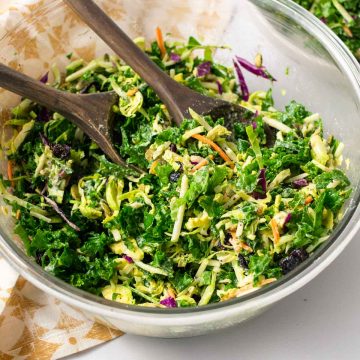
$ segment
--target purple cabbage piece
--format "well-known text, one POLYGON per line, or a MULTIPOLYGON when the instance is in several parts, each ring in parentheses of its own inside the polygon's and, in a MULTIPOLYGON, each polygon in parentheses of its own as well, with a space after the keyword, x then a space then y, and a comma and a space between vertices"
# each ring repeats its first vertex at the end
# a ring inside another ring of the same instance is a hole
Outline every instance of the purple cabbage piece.
POLYGON ((263 66, 259 68, 252 64, 250 62, 243 58, 238 56, 235 56, 236 60, 239 64, 241 66, 248 71, 255 75, 272 81, 276 81, 276 80, 267 70, 264 66, 263 66))
POLYGON ((160 304, 165 306, 169 308, 173 308, 178 306, 177 305, 176 301, 173 297, 169 297, 167 298, 166 298, 160 301, 160 304))
POLYGON ((251 194, 252 197, 257 200, 260 199, 265 199, 266 197, 266 193, 267 189, 266 180, 265 174, 266 170, 264 167, 262 170, 261 168, 258 178, 258 185, 260 185, 262 189, 262 192, 254 191, 251 194))
POLYGON ((124 255, 123 258, 129 263, 133 263, 134 262, 132 258, 130 256, 124 255))
POLYGON ((180 62, 181 61, 181 57, 180 55, 175 53, 171 53, 170 56, 170 60, 171 60, 176 63, 180 62))
POLYGON ((240 66, 237 61, 233 60, 233 62, 235 70, 240 87, 243 100, 246 101, 249 99, 249 90, 247 85, 243 74, 241 70, 240 66))
POLYGON ((50 146, 50 144, 49 140, 43 133, 39 133, 39 135, 41 139, 41 140, 45 146, 50 146))
POLYGON ((293 187, 298 189, 304 187, 308 185, 308 181, 304 178, 302 179, 300 179, 293 181, 293 187))
POLYGON ((257 124, 254 120, 251 124, 254 130, 257 128, 257 124))
POLYGON ((44 84, 46 84, 48 82, 48 78, 49 72, 46 73, 38 80, 44 84))
POLYGON ((197 66, 197 77, 202 77, 209 74, 211 70, 211 64, 208 60, 207 62, 204 62, 197 66))
POLYGON ((288 213, 284 220, 284 222, 283 226, 285 227, 287 223, 291 220, 292 216, 291 213, 288 213))
POLYGON ((59 216, 72 228, 77 231, 80 231, 80 228, 68 219, 62 210, 61 210, 56 202, 44 195, 42 195, 46 203, 50 205, 59 216))
POLYGON ((258 183, 261 187, 264 193, 266 193, 267 189, 266 180, 265 174, 266 170, 264 167, 262 170, 261 168, 258 179, 258 183))
POLYGON ((216 84, 217 82, 218 92, 220 95, 223 94, 223 88, 221 83, 220 83, 217 79, 216 84))

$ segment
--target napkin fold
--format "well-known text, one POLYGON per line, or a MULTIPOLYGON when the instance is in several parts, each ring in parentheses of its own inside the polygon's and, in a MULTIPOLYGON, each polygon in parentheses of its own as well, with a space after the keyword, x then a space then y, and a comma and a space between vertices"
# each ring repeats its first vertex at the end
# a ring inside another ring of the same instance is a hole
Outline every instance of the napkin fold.
POLYGON ((57 359, 90 348, 122 335, 120 331, 112 329, 87 319, 83 314, 66 304, 38 289, 16 273, 4 259, 0 257, 0 360, 21 359, 33 359, 40 360, 57 359))

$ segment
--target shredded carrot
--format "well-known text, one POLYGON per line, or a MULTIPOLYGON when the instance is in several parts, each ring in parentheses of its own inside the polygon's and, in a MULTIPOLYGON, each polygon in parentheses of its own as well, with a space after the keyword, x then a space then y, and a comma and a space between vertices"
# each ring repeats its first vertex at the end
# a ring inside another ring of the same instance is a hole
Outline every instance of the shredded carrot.
POLYGON ((176 298, 176 295, 174 289, 170 288, 168 288, 167 291, 167 295, 171 297, 176 298))
POLYGON ((126 94, 127 96, 131 96, 135 95, 135 94, 138 90, 139 89, 135 87, 135 88, 128 90, 126 94))
POLYGON ((312 196, 308 196, 305 200, 305 205, 306 205, 310 204, 313 200, 313 197, 312 196))
POLYGON ((156 29, 156 40, 161 53, 161 56, 164 57, 166 53, 166 50, 163 38, 161 29, 158 26, 156 29))
MULTIPOLYGON (((190 170, 193 172, 194 172, 198 170, 204 166, 205 166, 209 163, 207 159, 204 159, 201 161, 190 170)), ((213 160, 213 155, 209 155, 209 159, 213 160)))
MULTIPOLYGON (((231 230, 230 233, 232 237, 232 240, 236 242, 238 249, 243 249, 249 252, 253 252, 253 249, 246 243, 242 241, 241 240, 238 244, 237 239, 236 232, 235 230, 231 230)), ((232 243, 230 239, 230 243, 232 243)))
POLYGON ((151 164, 151 166, 149 170, 150 175, 151 174, 155 174, 155 169, 158 164, 158 162, 160 161, 156 160, 151 164))
POLYGON ((231 160, 221 148, 215 143, 211 140, 202 135, 198 134, 193 134, 192 137, 206 144, 210 145, 213 149, 219 153, 219 154, 223 159, 226 162, 233 168, 234 166, 231 160))
POLYGON ((347 25, 343 25, 343 29, 345 33, 346 33, 348 37, 353 37, 353 34, 350 29, 347 25))
POLYGON ((261 286, 271 283, 277 280, 276 278, 270 278, 268 279, 263 279, 260 283, 261 286))
POLYGON ((21 212, 19 208, 16 212, 16 219, 19 220, 21 216, 21 212))
POLYGON ((198 170, 204 166, 206 166, 208 164, 208 160, 206 159, 204 159, 201 161, 190 170, 193 172, 194 172, 198 170))
POLYGON ((280 234, 278 229, 278 225, 275 219, 274 218, 270 221, 270 225, 272 229, 274 239, 274 243, 277 244, 280 239, 280 234))
POLYGON ((12 163, 9 159, 7 166, 7 174, 8 178, 11 182, 11 186, 13 187, 15 186, 15 182, 13 180, 13 168, 12 163))
POLYGON ((240 242, 239 247, 249 252, 253 252, 253 250, 249 245, 244 242, 240 242))

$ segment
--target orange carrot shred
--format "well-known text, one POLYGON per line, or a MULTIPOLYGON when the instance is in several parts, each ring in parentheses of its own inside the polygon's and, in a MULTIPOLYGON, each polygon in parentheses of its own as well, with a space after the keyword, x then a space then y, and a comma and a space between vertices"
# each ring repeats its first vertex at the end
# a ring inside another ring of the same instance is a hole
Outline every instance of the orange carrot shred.
POLYGON ((343 29, 347 36, 352 38, 353 36, 353 34, 349 27, 347 25, 343 25, 343 29))
POLYGON ((248 244, 244 242, 240 242, 240 248, 241 248, 249 252, 253 252, 253 250, 248 244))
POLYGON ((158 46, 159 47, 162 58, 164 57, 166 53, 166 49, 165 46, 161 29, 158 26, 156 29, 156 39, 158 46))
POLYGON ((233 168, 234 166, 231 161, 231 160, 223 150, 215 143, 211 140, 202 135, 198 134, 193 134, 192 137, 206 144, 210 145, 213 149, 219 153, 219 154, 223 159, 226 162, 233 168))
MULTIPOLYGON (((242 241, 241 240, 238 244, 238 247, 241 249, 243 249, 249 252, 253 252, 253 249, 246 243, 242 241)), ((236 231, 235 230, 231 230, 230 233, 233 241, 237 241, 236 231)))
POLYGON ((206 166, 208 164, 208 160, 206 159, 204 159, 201 161, 190 170, 193 172, 194 172, 198 170, 204 166, 206 166))
POLYGON ((13 187, 15 186, 15 182, 13 180, 13 170, 12 163, 9 159, 7 166, 7 174, 8 178, 11 182, 11 186, 13 187))
POLYGON ((278 225, 275 219, 273 218, 270 222, 270 226, 271 226, 274 238, 274 243, 277 244, 280 239, 280 234, 278 229, 278 225))
POLYGON ((263 286, 267 284, 269 284, 277 280, 276 278, 270 278, 268 279, 263 279, 260 283, 261 286, 263 286))
POLYGON ((16 212, 16 218, 18 221, 21 217, 21 212, 19 208, 16 212))
POLYGON ((312 196, 308 196, 305 200, 305 205, 306 205, 310 204, 313 200, 313 197, 312 196))

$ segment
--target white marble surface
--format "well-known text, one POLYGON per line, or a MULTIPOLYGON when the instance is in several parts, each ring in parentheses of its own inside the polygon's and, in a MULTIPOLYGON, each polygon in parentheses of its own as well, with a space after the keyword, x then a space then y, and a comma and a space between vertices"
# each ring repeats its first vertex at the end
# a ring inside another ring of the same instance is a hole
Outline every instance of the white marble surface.
POLYGON ((91 360, 108 359, 135 360, 181 360, 185 359, 208 360, 230 360, 234 359, 241 360, 306 360, 310 359, 343 360, 360 359, 360 282, 359 278, 360 270, 360 233, 333 264, 308 285, 282 301, 261 316, 236 327, 214 334, 195 338, 177 339, 158 339, 127 335, 99 347, 71 357, 67 359, 91 360))

